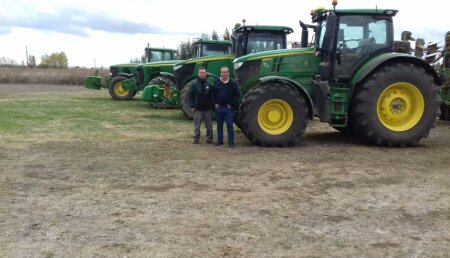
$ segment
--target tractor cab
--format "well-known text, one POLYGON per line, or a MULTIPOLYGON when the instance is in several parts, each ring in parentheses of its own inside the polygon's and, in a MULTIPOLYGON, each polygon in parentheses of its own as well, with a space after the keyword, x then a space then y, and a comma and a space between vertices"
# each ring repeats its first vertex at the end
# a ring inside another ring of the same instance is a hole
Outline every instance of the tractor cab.
MULTIPOLYGON (((393 23, 392 17, 396 15, 397 10, 385 9, 341 10, 334 9, 330 10, 319 9, 311 12, 313 22, 316 23, 314 49, 315 53, 320 59, 318 70, 318 74, 314 75, 314 97, 316 104, 318 115, 323 122, 329 122, 334 125, 339 126, 345 126, 348 121, 348 117, 341 115, 346 113, 345 107, 348 103, 340 103, 336 101, 333 106, 329 106, 329 98, 340 98, 337 96, 349 96, 348 90, 356 73, 366 64, 371 60, 380 56, 386 53, 392 53, 394 48, 393 23)), ((334 7, 337 2, 333 2, 334 7)))
POLYGON ((397 10, 385 9, 349 10, 326 10, 320 9, 312 12, 312 18, 313 22, 317 23, 316 34, 316 39, 314 45, 316 53, 321 59, 320 73, 321 79, 330 81, 334 79, 342 81, 349 81, 357 70, 359 68, 370 59, 381 54, 393 52, 394 42, 392 17, 396 15, 397 10))
POLYGON ((244 55, 266 51, 283 49, 287 49, 287 35, 293 32, 293 28, 282 26, 260 26, 244 25, 236 28, 232 37, 233 49, 233 53, 235 57, 239 57, 244 55))
POLYGON ((164 48, 150 48, 148 45, 145 49, 145 51, 146 63, 164 61, 172 60, 176 59, 176 50, 164 48))
POLYGON ((194 42, 194 54, 193 58, 196 58, 212 56, 226 55, 231 54, 231 43, 230 41, 222 40, 208 40, 200 39, 194 42))

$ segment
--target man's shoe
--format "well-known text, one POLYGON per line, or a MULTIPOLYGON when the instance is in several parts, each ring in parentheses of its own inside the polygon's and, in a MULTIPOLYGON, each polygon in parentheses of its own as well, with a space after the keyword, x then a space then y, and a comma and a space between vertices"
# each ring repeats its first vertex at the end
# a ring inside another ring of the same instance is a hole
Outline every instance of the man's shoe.
POLYGON ((214 141, 207 141, 207 144, 215 144, 214 141))
POLYGON ((230 143, 229 146, 230 148, 234 148, 236 146, 234 144, 230 143))
POLYGON ((199 140, 195 140, 194 139, 193 144, 198 144, 199 142, 199 140))
POLYGON ((215 145, 213 146, 217 146, 225 144, 222 142, 217 142, 213 144, 215 145))

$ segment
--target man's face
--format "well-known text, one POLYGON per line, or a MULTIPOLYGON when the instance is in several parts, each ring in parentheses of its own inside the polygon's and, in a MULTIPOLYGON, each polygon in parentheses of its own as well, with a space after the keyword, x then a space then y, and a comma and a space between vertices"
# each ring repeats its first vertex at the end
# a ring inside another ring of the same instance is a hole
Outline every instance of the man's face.
POLYGON ((227 80, 229 79, 229 73, 228 69, 224 68, 222 69, 221 70, 221 79, 226 81, 227 80))
POLYGON ((206 78, 206 70, 202 69, 200 69, 198 73, 199 78, 204 79, 206 78))

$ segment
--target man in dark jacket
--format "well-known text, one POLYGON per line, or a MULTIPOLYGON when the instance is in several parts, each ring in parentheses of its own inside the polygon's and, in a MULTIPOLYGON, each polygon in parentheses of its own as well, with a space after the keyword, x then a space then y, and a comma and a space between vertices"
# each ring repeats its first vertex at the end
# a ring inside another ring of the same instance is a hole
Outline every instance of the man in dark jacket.
POLYGON ((234 142, 233 119, 233 109, 236 109, 239 96, 239 89, 237 84, 235 80, 230 79, 228 67, 221 67, 221 77, 215 82, 214 87, 214 91, 213 96, 215 109, 216 113, 217 127, 218 139, 215 146, 223 145, 223 125, 224 119, 227 125, 228 143, 230 148, 234 148, 234 142))
POLYGON ((199 70, 197 79, 194 82, 190 91, 189 98, 189 103, 191 110, 194 114, 194 139, 193 143, 198 145, 200 137, 200 130, 201 122, 204 121, 206 129, 206 142, 210 144, 214 144, 213 139, 212 120, 211 111, 213 107, 213 100, 212 95, 213 91, 212 86, 207 80, 206 75, 206 69, 202 67, 199 70))

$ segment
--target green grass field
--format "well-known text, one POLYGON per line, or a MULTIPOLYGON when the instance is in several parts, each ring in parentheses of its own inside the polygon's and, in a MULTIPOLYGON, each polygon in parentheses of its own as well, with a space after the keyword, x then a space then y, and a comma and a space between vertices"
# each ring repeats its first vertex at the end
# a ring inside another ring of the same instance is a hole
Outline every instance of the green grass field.
POLYGON ((50 87, 49 91, 34 92, 32 84, 27 86, 23 85, 19 87, 21 92, 15 96, 14 91, 5 98, 0 98, 0 133, 4 139, 8 138, 18 142, 39 139, 67 140, 69 138, 87 139, 97 141, 122 141, 132 138, 175 138, 181 135, 187 136, 191 134, 191 122, 186 120, 179 110, 157 109, 150 109, 146 102, 142 102, 137 98, 131 101, 121 102, 112 100, 106 91, 94 91, 86 90, 80 87, 73 87, 78 90, 58 91, 58 87, 66 88, 71 86, 56 86, 50 87))

